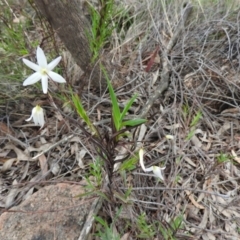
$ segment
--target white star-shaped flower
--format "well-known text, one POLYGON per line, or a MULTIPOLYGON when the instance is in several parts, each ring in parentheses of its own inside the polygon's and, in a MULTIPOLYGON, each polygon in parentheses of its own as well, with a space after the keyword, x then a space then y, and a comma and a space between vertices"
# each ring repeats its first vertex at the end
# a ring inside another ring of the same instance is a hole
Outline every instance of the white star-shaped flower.
POLYGON ((31 75, 23 82, 23 86, 25 86, 33 84, 41 80, 42 85, 43 93, 46 94, 48 90, 48 80, 49 78, 56 82, 61 83, 65 83, 66 81, 63 77, 56 73, 52 71, 57 65, 60 61, 61 60, 61 56, 58 57, 48 64, 47 65, 47 60, 45 55, 42 49, 38 46, 36 55, 37 57, 37 61, 38 65, 26 59, 23 59, 23 62, 30 68, 36 72, 31 75))
POLYGON ((35 125, 37 125, 41 126, 41 128, 44 126, 45 122, 44 117, 44 113, 42 108, 38 105, 32 109, 32 113, 30 117, 31 118, 26 119, 26 121, 31 121, 29 120, 33 119, 35 125))
POLYGON ((163 182, 164 180, 163 171, 165 168, 166 167, 161 168, 157 166, 152 166, 148 168, 145 168, 144 162, 143 159, 144 152, 142 148, 139 151, 139 158, 140 164, 144 172, 150 172, 152 171, 154 175, 154 176, 160 178, 163 182))

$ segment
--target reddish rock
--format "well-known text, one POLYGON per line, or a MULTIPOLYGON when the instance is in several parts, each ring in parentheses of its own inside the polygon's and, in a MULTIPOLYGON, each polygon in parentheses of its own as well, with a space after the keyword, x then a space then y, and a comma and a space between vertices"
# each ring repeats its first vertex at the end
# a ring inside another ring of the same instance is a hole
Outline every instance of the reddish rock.
POLYGON ((50 240, 54 239, 59 240, 77 240, 79 236, 87 214, 88 214, 92 201, 88 201, 75 197, 76 196, 83 193, 84 191, 82 187, 78 185, 73 185, 61 183, 60 184, 48 186, 41 189, 19 205, 10 209, 13 212, 5 212, 0 217, 0 240, 50 240))

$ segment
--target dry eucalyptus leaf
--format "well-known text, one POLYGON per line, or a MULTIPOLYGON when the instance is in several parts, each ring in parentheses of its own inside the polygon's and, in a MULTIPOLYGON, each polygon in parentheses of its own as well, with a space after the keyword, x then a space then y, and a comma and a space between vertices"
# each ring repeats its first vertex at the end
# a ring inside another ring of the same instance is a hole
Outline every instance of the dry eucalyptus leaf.
POLYGON ((71 154, 76 154, 79 150, 79 144, 75 142, 74 144, 71 144, 71 154))
POLYGON ((201 222, 198 226, 200 229, 205 229, 207 225, 208 221, 208 217, 209 213, 206 207, 204 210, 204 213, 202 217, 202 221, 201 222))
POLYGON ((33 194, 34 188, 33 186, 32 189, 31 187, 25 195, 24 195, 22 200, 26 200, 27 199, 33 194))
POLYGON ((129 232, 127 233, 126 233, 122 236, 120 240, 128 240, 130 235, 130 232, 129 232))
POLYGON ((51 166, 51 172, 55 175, 57 175, 59 173, 60 169, 60 167, 58 163, 52 163, 51 166))
POLYGON ((145 135, 147 128, 145 124, 143 124, 140 126, 140 130, 138 138, 138 142, 141 142, 143 139, 145 135))
MULTIPOLYGON (((7 197, 6 200, 5 204, 6 208, 8 208, 12 206, 14 202, 15 198, 19 192, 20 190, 20 189, 13 187, 9 192, 7 197)), ((17 184, 18 183, 16 179, 12 182, 14 183, 12 184, 13 186, 17 184)))
POLYGON ((78 163, 78 166, 83 169, 84 167, 83 159, 87 152, 85 149, 81 149, 83 150, 77 152, 76 155, 76 159, 78 163))
POLYGON ((201 148, 202 144, 199 140, 197 136, 195 134, 193 137, 192 135, 191 141, 195 147, 200 148, 201 148))
POLYGON ((193 195, 190 191, 186 190, 185 191, 186 193, 194 206, 200 209, 205 209, 205 207, 200 204, 195 200, 193 195))
POLYGON ((43 154, 38 157, 40 165, 40 166, 42 173, 43 177, 46 173, 47 175, 48 169, 48 165, 47 160, 44 154, 43 154))
POLYGON ((184 160, 189 164, 194 167, 196 167, 196 165, 189 157, 185 156, 184 155, 184 160))
POLYGON ((218 131, 216 134, 218 136, 222 136, 224 132, 225 132, 229 129, 231 128, 231 123, 226 121, 223 125, 218 131))
POLYGON ((29 167, 29 162, 28 160, 22 170, 23 174, 22 172, 21 180, 25 179, 28 173, 29 167))
POLYGON ((233 149, 231 152, 234 160, 239 163, 240 163, 240 156, 239 158, 233 149))
MULTIPOLYGON (((119 147, 118 151, 118 155, 115 157, 114 161, 116 161, 122 159, 128 152, 126 145, 125 147, 119 147)), ((115 163, 114 166, 113 172, 117 171, 120 167, 121 165, 121 163, 119 162, 117 163, 115 163)))
POLYGON ((229 210, 225 210, 225 208, 220 206, 216 206, 217 210, 218 208, 219 213, 223 214, 224 216, 230 219, 232 218, 231 211, 229 210))
POLYGON ((237 208, 235 206, 232 211, 230 212, 232 212, 232 216, 234 216, 239 219, 240 219, 240 214, 237 208))
POLYGON ((70 141, 71 142, 80 142, 81 144, 81 140, 79 136, 75 136, 71 138, 70 141))
POLYGON ((11 130, 5 123, 1 122, 0 123, 0 136, 6 136, 6 134, 9 134, 14 135, 14 134, 11 130))
POLYGON ((176 124, 168 125, 169 126, 165 126, 163 127, 169 130, 175 130, 179 128, 181 128, 181 124, 177 123, 176 124))
POLYGON ((16 154, 17 156, 17 160, 20 161, 29 161, 30 159, 30 157, 28 155, 18 148, 11 144, 7 144, 4 149, 9 149, 13 150, 16 154))
POLYGON ((205 233, 202 235, 203 240, 216 240, 215 236, 211 233, 209 232, 205 233))
POLYGON ((208 239, 211 240, 216 240, 216 238, 212 233, 208 232, 207 235, 208 235, 208 239))
POLYGON ((212 225, 214 223, 216 219, 212 208, 210 204, 209 211, 209 220, 212 225))
POLYGON ((153 87, 153 86, 156 82, 158 78, 159 74, 159 69, 158 67, 157 71, 153 72, 152 74, 153 76, 151 84, 151 87, 153 87))
POLYGON ((8 149, 6 150, 0 149, 1 153, 0 151, 0 157, 3 157, 4 158, 9 154, 10 150, 8 149), (1 150, 2 150, 2 151, 1 152, 1 150))
POLYGON ((15 158, 10 158, 12 159, 8 159, 3 165, 1 169, 2 172, 9 170, 10 170, 14 162, 18 160, 15 158))
POLYGON ((40 137, 40 140, 41 144, 46 144, 47 142, 45 138, 44 137, 40 137))
POLYGON ((41 143, 41 146, 37 148, 33 147, 31 147, 31 146, 26 149, 30 152, 41 152, 52 147, 53 143, 47 143, 42 145, 41 143))

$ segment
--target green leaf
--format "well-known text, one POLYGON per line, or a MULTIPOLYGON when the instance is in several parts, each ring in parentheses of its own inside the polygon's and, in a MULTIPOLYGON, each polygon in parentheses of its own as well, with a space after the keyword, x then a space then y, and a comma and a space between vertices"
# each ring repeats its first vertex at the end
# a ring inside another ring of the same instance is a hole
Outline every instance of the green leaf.
POLYGON ((196 125, 198 124, 196 123, 198 123, 202 116, 202 115, 201 111, 198 111, 196 115, 194 117, 190 125, 190 127, 192 127, 196 125))
POLYGON ((122 163, 120 167, 120 171, 130 171, 136 168, 136 165, 138 161, 138 156, 136 156, 131 158, 127 160, 126 160, 122 163))
POLYGON ((110 96, 112 101, 113 113, 116 117, 119 121, 120 119, 120 108, 119 108, 116 96, 111 83, 109 80, 110 79, 107 79, 108 85, 110 96))
POLYGON ((191 129, 191 130, 188 134, 186 140, 190 140, 194 135, 195 133, 195 129, 191 129))
POLYGON ((77 94, 73 95, 72 94, 72 99, 75 107, 80 117, 88 124, 90 120, 87 115, 86 111, 84 109, 80 100, 80 99, 77 94))
POLYGON ((173 220, 170 224, 173 230, 175 231, 179 229, 180 228, 183 221, 183 216, 182 215, 178 215, 174 220, 174 222, 173 220))
POLYGON ((126 114, 130 108, 137 97, 137 94, 135 94, 130 100, 124 108, 122 114, 121 112, 120 121, 122 122, 126 114))
POLYGON ((136 126, 144 123, 148 120, 144 119, 132 119, 134 120, 129 120, 124 122, 123 121, 121 126, 136 126))
POLYGON ((113 118, 116 130, 119 131, 120 129, 121 124, 120 117, 121 113, 120 115, 120 109, 118 104, 116 95, 114 91, 111 83, 104 68, 102 66, 101 68, 107 80, 108 87, 110 96, 111 97, 112 105, 112 110, 113 118))
POLYGON ((85 122, 91 130, 93 132, 96 134, 97 134, 97 132, 94 126, 88 116, 87 113, 84 108, 78 95, 76 93, 75 96, 72 92, 72 100, 77 111, 77 112, 79 115, 85 122))
POLYGON ((107 227, 108 227, 108 226, 105 220, 104 221, 101 217, 95 216, 95 220, 99 222, 102 226, 107 227))

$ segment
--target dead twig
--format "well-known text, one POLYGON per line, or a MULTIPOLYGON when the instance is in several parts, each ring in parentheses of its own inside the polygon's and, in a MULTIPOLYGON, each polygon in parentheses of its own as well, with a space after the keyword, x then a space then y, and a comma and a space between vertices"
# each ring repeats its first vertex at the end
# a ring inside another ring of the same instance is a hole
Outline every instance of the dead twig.
POLYGON ((59 145, 71 139, 71 137, 72 139, 74 135, 72 134, 70 135, 65 137, 59 141, 53 144, 48 148, 43 151, 32 158, 32 160, 36 160, 38 157, 47 152, 53 148, 54 148, 59 145))
MULTIPOLYGON (((222 194, 208 191, 196 189, 190 188, 173 188, 157 187, 134 187, 130 189, 133 190, 142 190, 146 189, 151 190, 158 190, 165 191, 169 190, 170 192, 170 190, 179 191, 188 191, 201 193, 217 196, 225 199, 229 199, 231 197, 228 195, 222 194)), ((127 188, 121 188, 119 189, 126 190, 127 190, 127 188)))
POLYGON ((81 231, 81 233, 78 239, 79 240, 83 240, 87 239, 87 237, 90 231, 95 220, 94 216, 96 216, 97 215, 99 211, 102 206, 102 199, 101 197, 97 197, 92 204, 91 208, 87 217, 84 225, 81 231))
POLYGON ((168 55, 176 43, 180 33, 183 30, 185 23, 189 16, 192 10, 192 4, 188 3, 189 4, 186 4, 183 10, 182 18, 179 23, 174 34, 171 38, 166 48, 166 50, 165 54, 162 54, 163 62, 163 69, 161 75, 161 80, 153 95, 147 102, 140 115, 142 119, 143 118, 146 117, 147 114, 153 104, 161 95, 168 87, 169 83, 169 66, 168 55))

